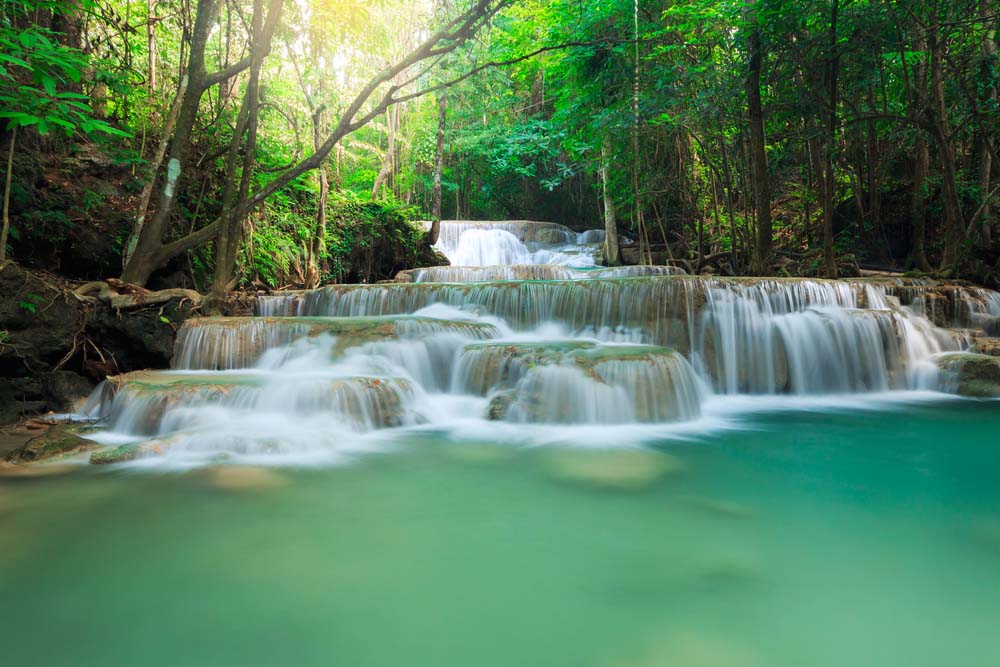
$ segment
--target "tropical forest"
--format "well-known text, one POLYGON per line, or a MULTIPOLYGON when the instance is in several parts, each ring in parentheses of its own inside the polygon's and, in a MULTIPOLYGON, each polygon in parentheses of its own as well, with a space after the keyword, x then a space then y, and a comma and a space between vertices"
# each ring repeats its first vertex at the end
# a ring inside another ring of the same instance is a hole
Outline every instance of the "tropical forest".
POLYGON ((999 665, 1000 447, 1000 0, 0 0, 0 641, 10 665, 349 665, 353 667, 769 667, 999 665))

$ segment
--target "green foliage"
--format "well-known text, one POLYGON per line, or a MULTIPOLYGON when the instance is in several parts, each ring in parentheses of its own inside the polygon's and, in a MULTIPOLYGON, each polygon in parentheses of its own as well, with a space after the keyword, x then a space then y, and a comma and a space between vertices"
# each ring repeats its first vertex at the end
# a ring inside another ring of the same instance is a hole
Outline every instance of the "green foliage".
POLYGON ((31 314, 35 314, 39 305, 44 302, 44 298, 37 294, 31 293, 26 295, 25 300, 17 301, 18 308, 31 314))
MULTIPOLYGON (((4 20, 0 25, 0 118, 5 119, 9 127, 33 127, 42 135, 57 129, 70 136, 78 130, 88 135, 96 132, 127 137, 126 133, 95 117, 86 95, 68 89, 79 83, 90 67, 90 58, 80 50, 61 44, 58 35, 34 23, 22 28, 15 27, 15 21, 38 9, 37 4, 11 0, 3 0, 2 13, 4 20)), ((44 2, 45 8, 56 13, 66 11, 68 4, 56 2, 44 2)))
POLYGON ((424 231, 415 223, 418 211, 412 207, 391 201, 371 202, 348 193, 331 196, 329 210, 330 223, 326 237, 327 259, 329 266, 329 279, 346 282, 372 282, 393 277, 399 270, 417 265, 422 253, 426 251, 424 231))

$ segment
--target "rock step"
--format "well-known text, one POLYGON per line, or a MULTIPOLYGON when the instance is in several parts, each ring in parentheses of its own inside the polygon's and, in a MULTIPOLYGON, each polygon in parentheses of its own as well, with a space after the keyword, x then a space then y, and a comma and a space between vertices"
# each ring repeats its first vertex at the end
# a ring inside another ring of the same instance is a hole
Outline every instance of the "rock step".
POLYGON ((941 389, 962 396, 982 398, 1000 398, 1000 357, 972 352, 942 354, 935 361, 941 372, 939 380, 941 389))
POLYGON ((398 378, 297 376, 269 373, 139 371, 109 378, 103 386, 98 415, 115 431, 142 436, 156 435, 164 431, 196 427, 205 423, 204 407, 217 406, 258 412, 280 410, 303 416, 327 412, 337 416, 358 431, 401 425, 406 408, 415 391, 408 380, 398 378))
POLYGON ((584 341, 520 343, 503 342, 467 345, 460 357, 455 376, 458 390, 493 397, 488 412, 488 418, 527 422, 586 423, 617 423, 685 420, 698 416, 703 390, 693 369, 683 356, 670 349, 658 346, 601 344, 584 341))
POLYGON ((174 356, 174 368, 180 370, 228 370, 252 367, 266 351, 288 345, 298 339, 329 335, 336 337, 333 352, 338 354, 349 348, 379 340, 421 337, 437 334, 450 333, 477 340, 495 337, 499 332, 493 325, 467 321, 456 321, 406 315, 368 317, 212 317, 187 320, 178 335, 176 352, 174 356))
POLYGON ((582 269, 565 266, 544 264, 526 264, 503 266, 443 266, 406 270, 398 273, 394 282, 403 283, 460 283, 512 281, 563 280, 575 280, 645 276, 684 275, 684 270, 676 267, 668 266, 646 266, 642 265, 588 269, 582 269))

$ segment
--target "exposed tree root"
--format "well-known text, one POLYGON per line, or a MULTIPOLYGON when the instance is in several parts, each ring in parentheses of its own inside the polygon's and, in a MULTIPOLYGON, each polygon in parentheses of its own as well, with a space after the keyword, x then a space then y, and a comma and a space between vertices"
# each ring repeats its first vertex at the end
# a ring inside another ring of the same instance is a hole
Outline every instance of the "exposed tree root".
POLYGON ((176 288, 152 291, 114 279, 103 281, 90 282, 72 290, 71 294, 81 302, 91 302, 100 301, 117 310, 145 307, 163 304, 175 300, 188 300, 196 307, 200 306, 203 298, 201 294, 191 289, 176 288))

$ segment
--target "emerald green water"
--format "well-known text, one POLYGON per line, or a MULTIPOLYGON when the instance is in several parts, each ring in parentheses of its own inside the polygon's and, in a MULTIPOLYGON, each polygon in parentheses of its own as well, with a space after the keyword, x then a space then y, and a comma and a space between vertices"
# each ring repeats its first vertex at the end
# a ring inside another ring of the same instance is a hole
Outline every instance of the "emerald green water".
POLYGON ((182 473, 93 469, 38 479, 0 478, 0 644, 5 665, 120 665, 571 666, 1000 665, 1000 409, 997 403, 949 402, 865 411, 801 411, 752 415, 739 428, 654 447, 676 459, 550 448, 527 449, 450 441, 432 434, 414 434, 393 452, 361 458, 350 466, 301 470, 249 471, 250 480, 205 470, 182 473))

